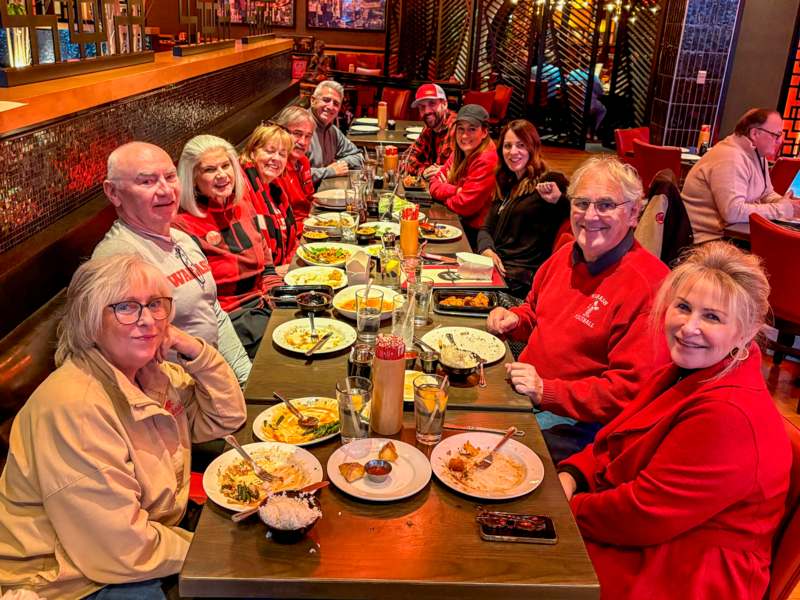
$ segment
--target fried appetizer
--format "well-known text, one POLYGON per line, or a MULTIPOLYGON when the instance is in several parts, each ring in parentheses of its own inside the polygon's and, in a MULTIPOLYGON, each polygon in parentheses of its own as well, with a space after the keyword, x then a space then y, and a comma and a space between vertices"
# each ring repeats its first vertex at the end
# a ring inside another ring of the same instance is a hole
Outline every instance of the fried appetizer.
POLYGON ((448 469, 454 472, 463 473, 467 468, 467 462, 463 458, 459 457, 454 457, 449 460, 448 465, 448 469))
POLYGON ((348 482, 352 483, 352 482, 362 478, 365 474, 365 470, 363 465, 357 462, 350 462, 346 463, 343 463, 338 466, 341 474, 348 482))
POLYGON ((379 459, 388 461, 393 462, 398 458, 398 454, 394 445, 393 442, 389 441, 380 449, 378 456, 379 459))

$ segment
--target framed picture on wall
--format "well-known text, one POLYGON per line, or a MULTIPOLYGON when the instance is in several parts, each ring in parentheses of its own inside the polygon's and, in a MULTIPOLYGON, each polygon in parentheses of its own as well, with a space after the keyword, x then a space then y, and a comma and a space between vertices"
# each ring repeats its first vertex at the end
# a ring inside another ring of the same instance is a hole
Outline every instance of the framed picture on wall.
POLYGON ((384 31, 386 19, 386 0, 307 0, 307 28, 370 31, 384 31))
POLYGON ((296 0, 272 0, 268 3, 263 0, 228 0, 231 8, 231 22, 245 24, 249 23, 258 5, 270 6, 272 11, 272 25, 278 27, 294 27, 295 23, 295 4, 296 0))

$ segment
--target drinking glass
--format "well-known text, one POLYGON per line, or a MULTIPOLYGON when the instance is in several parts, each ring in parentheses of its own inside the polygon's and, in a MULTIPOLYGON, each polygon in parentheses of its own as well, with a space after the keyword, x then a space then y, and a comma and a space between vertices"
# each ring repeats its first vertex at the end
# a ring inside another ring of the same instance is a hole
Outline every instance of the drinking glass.
POLYGON ((384 248, 380 251, 381 281, 381 285, 397 290, 400 288, 400 258, 393 246, 388 248, 384 248))
POLYGON ((339 412, 342 443, 346 444, 357 439, 367 438, 369 434, 368 408, 370 404, 372 389, 372 382, 364 377, 350 376, 337 383, 336 390, 339 412))
POLYGON ((366 287, 356 291, 355 295, 356 303, 356 315, 358 340, 367 344, 374 345, 380 326, 383 301, 383 291, 370 288, 368 291, 366 287))
POLYGON ((391 333, 400 337, 404 340, 406 348, 409 350, 413 348, 415 327, 413 315, 409 315, 410 303, 403 294, 398 294, 394 297, 392 313, 392 328, 391 333))
POLYGON ((348 174, 350 189, 355 189, 361 183, 363 175, 362 170, 358 169, 349 169, 348 174))
POLYGON ((414 321, 416 326, 423 326, 427 325, 430 309, 434 283, 433 279, 426 277, 420 277, 415 281, 408 284, 408 290, 409 297, 415 297, 415 306, 414 321))
POLYGON ((417 255, 419 248, 419 219, 404 219, 400 218, 400 242, 401 250, 404 255, 417 255))
POLYGON ((394 206, 394 193, 390 190, 381 193, 379 197, 378 209, 380 220, 391 220, 394 206))
POLYGON ((420 280, 422 275, 423 260, 421 256, 417 254, 402 254, 401 261, 401 267, 406 279, 408 286, 420 280))
POLYGON ((413 381, 414 395, 414 406, 417 441, 423 444, 432 445, 438 443, 441 439, 448 398, 449 384, 442 375, 418 375, 413 381))
POLYGON ((345 243, 354 243, 356 240, 356 233, 359 223, 359 212, 349 210, 340 213, 341 240, 345 243))

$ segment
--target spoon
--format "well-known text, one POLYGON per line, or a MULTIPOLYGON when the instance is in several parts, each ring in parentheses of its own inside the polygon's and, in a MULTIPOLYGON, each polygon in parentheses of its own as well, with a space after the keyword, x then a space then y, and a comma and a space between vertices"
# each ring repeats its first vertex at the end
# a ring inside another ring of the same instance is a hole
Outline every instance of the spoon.
MULTIPOLYGON (((269 493, 255 507, 239 513, 235 513, 231 516, 231 520, 237 523, 245 519, 258 512, 261 506, 265 504, 269 498, 269 493)), ((330 482, 326 481, 321 481, 309 485, 297 490, 300 493, 311 493, 328 486, 330 482)), ((288 490, 281 490, 279 493, 288 490)))
POLYGON ((319 419, 315 417, 306 417, 287 399, 283 397, 274 391, 273 395, 276 399, 283 402, 289 410, 297 419, 300 426, 304 428, 315 429, 319 426, 319 419))

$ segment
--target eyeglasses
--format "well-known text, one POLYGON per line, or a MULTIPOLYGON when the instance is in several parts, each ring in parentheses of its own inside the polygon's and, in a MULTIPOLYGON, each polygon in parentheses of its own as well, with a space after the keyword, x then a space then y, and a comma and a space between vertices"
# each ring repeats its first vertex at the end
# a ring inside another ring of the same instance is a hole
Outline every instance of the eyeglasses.
POLYGON ((125 325, 129 325, 137 323, 141 318, 143 310, 146 306, 153 319, 158 321, 166 319, 170 315, 173 301, 172 297, 160 297, 151 299, 146 305, 132 300, 128 300, 107 305, 113 310, 115 317, 120 324, 125 325))
POLYGON ((175 244, 175 252, 178 257, 187 269, 192 275, 200 284, 204 289, 205 279, 196 269, 196 265, 192 265, 190 260, 188 256, 181 246, 175 244))
POLYGON ((753 128, 756 129, 765 133, 773 137, 776 141, 784 135, 784 131, 778 132, 773 132, 764 128, 758 127, 753 128))
POLYGON ((579 212, 586 212, 592 204, 594 205, 596 213, 600 215, 607 215, 612 213, 619 207, 632 201, 631 200, 617 203, 609 199, 604 199, 593 201, 583 198, 574 198, 571 202, 573 209, 579 212))

